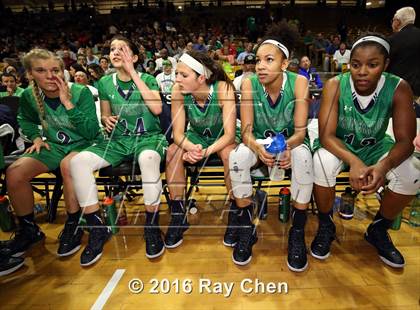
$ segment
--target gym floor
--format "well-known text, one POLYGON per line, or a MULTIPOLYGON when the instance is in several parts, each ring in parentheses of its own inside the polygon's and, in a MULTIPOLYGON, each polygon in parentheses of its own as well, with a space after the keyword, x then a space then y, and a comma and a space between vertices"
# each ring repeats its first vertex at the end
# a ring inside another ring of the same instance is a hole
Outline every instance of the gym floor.
MULTIPOLYGON (((281 223, 278 219, 278 188, 269 189, 269 214, 267 220, 257 221, 259 238, 258 242, 253 248, 253 260, 248 266, 238 267, 231 261, 232 249, 223 246, 222 239, 226 223, 225 207, 223 202, 225 187, 202 187, 193 195, 198 202, 200 213, 195 222, 185 234, 183 244, 175 250, 168 250, 159 258, 151 261, 145 257, 145 247, 141 225, 144 221, 141 205, 141 197, 135 197, 133 201, 126 204, 130 226, 123 227, 106 245, 101 260, 91 268, 83 268, 79 265, 80 251, 67 259, 59 259, 56 255, 59 234, 65 221, 65 212, 61 200, 57 221, 52 224, 45 222, 45 214, 41 214, 36 218, 47 237, 44 244, 35 247, 26 253, 25 266, 11 275, 0 278, 0 299, 1 309, 124 309, 254 309, 305 308, 316 309, 362 308, 375 309, 419 309, 420 283, 420 228, 414 228, 403 222, 399 231, 389 231, 392 239, 406 259, 406 267, 400 271, 383 265, 373 248, 364 240, 363 233, 378 208, 378 203, 374 197, 357 197, 355 218, 347 221, 335 217, 339 242, 333 242, 331 257, 322 262, 308 255, 309 267, 305 272, 299 274, 289 271, 286 264, 287 252, 287 234, 290 223, 281 223), (145 285, 140 293, 133 293, 141 288, 139 280, 145 285)), ((308 249, 317 229, 316 216, 309 212, 306 228, 306 242, 308 249)), ((164 204, 160 222, 164 232, 169 219, 164 204)), ((0 239, 7 239, 10 234, 0 233, 0 239)), ((83 238, 83 248, 87 241, 87 233, 83 238)), ((37 195, 36 200, 44 204, 42 199, 37 195)), ((408 217, 408 207, 403 216, 408 217)))

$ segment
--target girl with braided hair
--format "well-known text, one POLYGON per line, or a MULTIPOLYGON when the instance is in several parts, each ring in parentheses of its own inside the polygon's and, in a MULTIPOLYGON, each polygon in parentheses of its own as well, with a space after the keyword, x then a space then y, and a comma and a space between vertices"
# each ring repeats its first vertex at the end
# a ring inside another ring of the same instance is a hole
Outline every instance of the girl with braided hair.
MULTIPOLYGON (((65 227, 72 226, 77 227, 80 214, 79 208, 70 178, 69 167, 69 160, 78 152, 92 144, 99 134, 99 128, 92 94, 85 86, 74 84, 67 84, 64 80, 64 65, 61 59, 51 52, 43 49, 33 49, 23 57, 23 63, 32 84, 21 94, 18 116, 18 122, 23 132, 33 143, 18 160, 7 169, 6 176, 9 197, 19 220, 19 227, 14 238, 9 241, 2 243, 0 253, 7 255, 20 256, 31 246, 45 238, 44 234, 34 222, 34 198, 30 181, 38 175, 60 168, 63 178, 65 203, 68 210, 68 219, 65 227)), ((76 251, 63 252, 61 248, 67 241, 60 237, 59 256, 67 256, 76 251)), ((81 238, 81 229, 76 235, 81 238)), ((80 238, 78 246, 80 249, 80 238)))

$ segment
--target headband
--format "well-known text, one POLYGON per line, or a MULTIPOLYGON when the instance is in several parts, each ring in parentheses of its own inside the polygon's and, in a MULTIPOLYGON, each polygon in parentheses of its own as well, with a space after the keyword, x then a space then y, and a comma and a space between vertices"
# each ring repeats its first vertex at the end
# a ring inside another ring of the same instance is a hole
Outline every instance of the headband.
POLYGON ((287 60, 289 57, 289 51, 286 46, 277 41, 272 39, 269 39, 262 42, 261 45, 266 44, 270 44, 274 45, 280 49, 284 54, 287 60))
POLYGON ((179 61, 184 63, 185 64, 193 70, 201 75, 204 75, 207 80, 212 74, 212 71, 205 66, 187 53, 185 53, 180 57, 179 61))
POLYGON ((353 51, 357 45, 358 45, 365 42, 374 42, 378 43, 384 47, 387 51, 389 54, 390 50, 390 46, 388 42, 381 38, 377 36, 365 36, 354 43, 351 50, 353 51))

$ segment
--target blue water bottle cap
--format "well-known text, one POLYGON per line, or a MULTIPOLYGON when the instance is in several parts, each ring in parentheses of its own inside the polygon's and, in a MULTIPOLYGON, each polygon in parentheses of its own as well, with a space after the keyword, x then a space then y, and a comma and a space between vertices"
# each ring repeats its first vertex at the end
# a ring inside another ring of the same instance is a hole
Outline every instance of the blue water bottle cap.
POLYGON ((271 144, 267 145, 266 148, 267 152, 271 153, 272 154, 277 154, 285 151, 287 147, 286 139, 285 138, 283 134, 279 133, 275 135, 277 136, 272 137, 272 141, 271 144))

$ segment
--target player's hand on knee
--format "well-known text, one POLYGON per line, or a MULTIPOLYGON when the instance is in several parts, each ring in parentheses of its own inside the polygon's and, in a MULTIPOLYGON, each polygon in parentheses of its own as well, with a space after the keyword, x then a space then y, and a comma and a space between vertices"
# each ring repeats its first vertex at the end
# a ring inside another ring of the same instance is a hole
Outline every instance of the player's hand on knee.
POLYGON ((25 153, 26 153, 30 154, 34 152, 34 151, 39 154, 42 147, 44 147, 48 150, 50 150, 50 146, 40 138, 37 138, 33 141, 33 145, 27 149, 26 149, 25 153))
POLYGON ((362 186, 362 188, 361 186, 362 194, 371 194, 377 191, 380 187, 384 185, 386 176, 386 172, 380 164, 378 162, 378 164, 371 166, 369 166, 366 170, 364 174, 364 178, 368 180, 367 184, 362 186))
POLYGON ((102 118, 102 122, 105 128, 108 133, 111 133, 113 129, 116 125, 118 122, 118 116, 103 116, 102 118))

